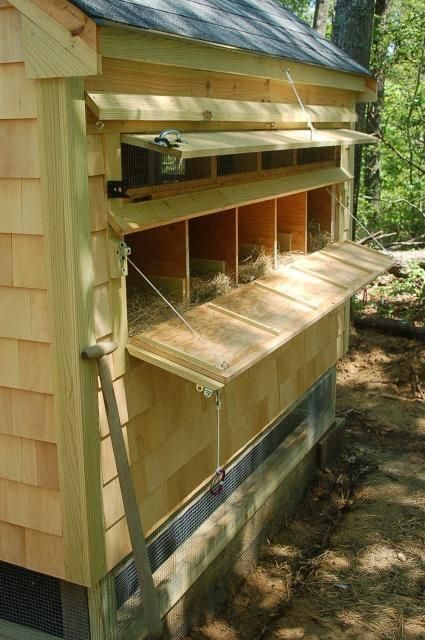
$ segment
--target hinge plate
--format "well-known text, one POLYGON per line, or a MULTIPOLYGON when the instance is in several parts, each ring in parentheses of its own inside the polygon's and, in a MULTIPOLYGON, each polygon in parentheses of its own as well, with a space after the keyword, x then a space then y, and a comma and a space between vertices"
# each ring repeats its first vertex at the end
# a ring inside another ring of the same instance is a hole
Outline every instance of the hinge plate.
POLYGON ((131 256, 131 249, 124 241, 120 241, 117 247, 116 252, 117 257, 118 267, 122 275, 127 276, 128 274, 128 263, 127 259, 130 254, 131 256))

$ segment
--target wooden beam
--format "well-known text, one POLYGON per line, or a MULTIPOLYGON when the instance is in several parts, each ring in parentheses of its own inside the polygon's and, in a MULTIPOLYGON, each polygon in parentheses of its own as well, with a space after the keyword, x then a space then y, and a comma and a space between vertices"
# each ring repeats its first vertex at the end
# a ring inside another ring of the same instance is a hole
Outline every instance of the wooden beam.
POLYGON ((279 80, 284 79, 283 66, 287 67, 296 83, 331 87, 360 92, 366 91, 368 77, 327 69, 313 65, 299 63, 289 60, 246 52, 228 46, 207 44, 177 36, 161 35, 144 30, 117 28, 107 26, 100 29, 100 45, 102 56, 117 59, 152 63, 212 71, 279 80))
POLYGON ((197 193, 195 199, 191 193, 145 202, 128 204, 110 211, 110 223, 119 235, 125 235, 139 230, 148 229, 158 226, 233 208, 242 204, 248 204, 285 195, 301 192, 318 187, 345 181, 350 177, 341 169, 334 168, 295 175, 208 190, 197 193))
MULTIPOLYGON (((219 121, 230 122, 234 121, 253 122, 263 121, 268 122, 306 122, 305 112, 298 105, 279 103, 250 102, 197 97, 157 96, 129 94, 104 93, 87 93, 86 104, 99 120, 140 120, 147 121, 151 120, 168 122, 173 120, 202 121, 219 121)), ((354 110, 344 107, 312 105, 305 106, 313 122, 332 122, 336 121, 357 122, 357 115, 354 110)), ((137 145, 137 138, 129 138, 123 141, 137 145)), ((204 155, 215 155, 210 152, 204 155)))
POLYGON ((256 286, 283 297, 291 301, 303 306, 314 310, 318 309, 320 305, 313 303, 302 298, 274 288, 274 287, 270 286, 258 281, 254 282, 255 286, 256 286))
POLYGON ((105 568, 100 476, 100 438, 98 423, 95 364, 81 361, 80 354, 84 347, 95 342, 93 296, 94 277, 91 253, 84 96, 82 79, 37 80, 37 95, 42 184, 42 193, 51 317, 51 330, 53 334, 52 357, 55 422, 58 432, 58 459, 61 495, 63 508, 63 528, 66 580, 88 586, 97 583, 105 568))
POLYGON ((11 4, 20 11, 22 18, 22 35, 27 75, 32 78, 64 77, 94 75, 98 73, 100 69, 97 51, 97 28, 95 23, 76 7, 66 0, 60 2, 51 2, 47 0, 12 0, 11 4))

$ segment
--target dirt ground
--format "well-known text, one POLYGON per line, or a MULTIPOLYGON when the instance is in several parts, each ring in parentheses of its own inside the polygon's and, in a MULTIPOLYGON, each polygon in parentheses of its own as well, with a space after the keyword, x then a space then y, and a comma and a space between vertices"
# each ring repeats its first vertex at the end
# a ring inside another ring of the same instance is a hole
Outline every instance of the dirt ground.
POLYGON ((346 418, 346 445, 340 460, 318 476, 290 523, 263 548, 261 561, 221 613, 190 634, 193 640, 425 640, 425 350, 423 344, 372 332, 357 332, 352 335, 350 353, 338 364, 338 395, 337 414, 346 418))

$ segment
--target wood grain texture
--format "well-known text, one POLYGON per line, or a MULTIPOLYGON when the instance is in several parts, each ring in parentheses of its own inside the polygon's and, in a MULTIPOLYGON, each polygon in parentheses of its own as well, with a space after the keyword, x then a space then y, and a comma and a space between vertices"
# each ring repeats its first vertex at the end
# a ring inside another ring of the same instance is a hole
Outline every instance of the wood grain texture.
POLYGON ((14 0, 13 4, 22 14, 22 36, 26 67, 28 76, 32 78, 47 78, 80 76, 97 74, 99 67, 96 46, 96 25, 73 5, 65 1, 59 5, 43 0, 36 0, 30 3, 23 0, 14 0))
MULTIPOLYGON (((251 122, 301 122, 306 121, 306 116, 300 106, 282 103, 249 102, 230 100, 221 100, 213 98, 184 97, 164 95, 160 96, 129 94, 97 93, 88 93, 86 99, 88 108, 102 121, 115 120, 171 121, 175 120, 186 121, 217 121, 230 122, 234 121, 251 122)), ((306 109, 313 122, 355 122, 357 118, 355 111, 342 107, 335 107, 315 105, 306 105, 306 109)), ((139 142, 146 142, 146 138, 139 138, 139 142)), ((203 155, 213 155, 206 151, 203 155)), ((194 139, 193 145, 198 146, 194 139)))
MULTIPOLYGON (((130 134, 122 134, 121 139, 123 143, 184 159, 270 151, 276 151, 306 148, 316 148, 331 147, 342 144, 352 144, 377 143, 377 139, 371 136, 346 129, 318 129, 312 137, 310 131, 294 129, 290 131, 245 131, 241 132, 235 131, 220 132, 188 133, 184 134, 184 142, 170 148, 156 144, 154 135, 130 134)), ((246 103, 247 112, 255 116, 255 108, 251 108, 253 103, 246 103)), ((293 121, 299 122, 299 114, 295 113, 293 121)), ((270 117, 276 117, 277 114, 270 113, 270 117)), ((285 122, 292 121, 285 116, 285 122)), ((288 105, 288 110, 294 108, 288 105)), ((315 108, 311 107, 311 111, 315 108)))
POLYGON ((43 236, 15 234, 12 237, 13 280, 13 286, 40 289, 47 289, 47 284, 46 263, 45 242, 43 236))
POLYGON ((332 228, 332 194, 329 188, 324 188, 313 190, 308 193, 307 200, 308 224, 313 222, 319 224, 321 233, 326 232, 331 234, 332 228))
POLYGON ((376 263, 368 272, 355 266, 342 263, 335 275, 334 263, 330 258, 317 252, 281 268, 272 275, 257 281, 268 285, 267 290, 252 283, 217 298, 216 304, 234 313, 223 325, 223 319, 217 309, 207 304, 190 311, 185 315, 188 321, 201 337, 195 337, 180 323, 175 320, 168 321, 131 338, 132 354, 136 353, 138 347, 207 376, 226 384, 254 365, 313 324, 317 323, 335 307, 340 305, 352 296, 354 292, 373 280, 393 264, 391 258, 378 252, 371 252, 356 244, 333 243, 332 250, 336 255, 357 254, 357 263, 372 256, 376 263), (294 301, 296 297, 317 303, 317 308, 307 310, 294 301), (255 320, 256 326, 249 325, 237 319, 237 313, 255 320), (261 329, 261 324, 276 330, 278 335, 270 336, 269 332, 261 329), (290 293, 288 297, 279 295, 281 291, 290 293))
POLYGON ((1 233, 0 236, 0 285, 9 286, 13 286, 13 270, 12 247, 12 236, 9 234, 5 234, 1 233))
POLYGON ((0 93, 0 119, 18 119, 22 118, 30 119, 36 117, 36 101, 34 81, 27 78, 25 72, 25 67, 23 63, 11 63, 7 64, 0 64, 0 86, 4 87, 0 93))
POLYGON ((0 63, 8 63, 23 62, 24 56, 22 41, 21 21, 19 12, 11 6, 0 9, 0 63))
POLYGON ((208 259, 225 261, 225 273, 233 278, 237 279, 237 219, 236 210, 230 210, 228 211, 214 214, 189 221, 189 250, 191 258, 200 259, 208 259))
MULTIPOLYGON (((176 37, 147 33, 140 34, 136 31, 107 27, 100 30, 100 44, 102 55, 109 58, 155 63, 168 66, 185 67, 210 71, 282 80, 282 59, 248 53, 220 46, 207 45, 176 37)), ((366 88, 367 78, 363 77, 285 60, 285 66, 288 67, 296 83, 303 84, 312 84, 363 92, 366 88)))
POLYGON ((0 178, 40 178, 39 151, 38 145, 37 122, 35 119, 22 119, 20 120, 0 120, 0 147, 2 150, 0 157, 0 178))
POLYGON ((238 236, 240 245, 254 245, 262 248, 268 254, 272 256, 276 260, 277 222, 277 215, 276 200, 273 199, 238 208, 238 236))
POLYGON ((38 80, 37 89, 41 158, 43 173, 42 191, 46 230, 46 249, 49 291, 53 300, 61 300, 61 304, 51 305, 51 322, 53 338, 52 368, 55 416, 57 428, 59 475, 63 508, 63 534, 66 579, 85 585, 95 584, 103 573, 104 565, 100 491, 99 438, 97 427, 96 386, 95 365, 79 359, 82 349, 95 342, 93 303, 93 270, 90 246, 90 211, 88 191, 88 169, 85 130, 85 116, 82 80, 78 79, 38 80), (66 343, 61 340, 63 335, 67 336, 66 343))
MULTIPOLYGON (((142 233, 129 236, 126 241, 132 251, 131 259, 147 276, 170 276, 188 279, 188 233, 187 222, 183 221, 175 224, 163 226, 159 228, 148 230, 142 233)), ((130 272, 134 273, 130 265, 130 272)), ((140 276, 136 276, 139 281, 140 276)))
POLYGON ((43 235, 43 227, 40 182, 38 179, 0 179, 0 233, 30 234, 43 235))
POLYGON ((303 192, 309 189, 345 181, 349 177, 342 169, 333 168, 277 178, 264 180, 238 185, 224 187, 200 192, 193 198, 192 194, 185 194, 148 202, 127 204, 110 212, 109 221, 118 234, 125 235, 139 230, 152 228, 157 226, 233 208, 242 204, 248 204, 274 198, 282 195, 303 192))
POLYGON ((296 251, 300 251, 304 253, 307 251, 307 193, 305 192, 277 199, 277 233, 290 233, 292 237, 292 250, 296 251))
MULTIPOLYGON (((102 57, 102 74, 84 79, 86 92, 93 93, 102 91, 129 94, 192 96, 250 101, 295 103, 296 99, 290 86, 283 78, 274 80, 269 78, 247 77, 231 73, 210 72, 191 68, 176 67, 102 57)), ((303 103, 308 104, 341 106, 352 108, 354 96, 353 92, 318 86, 313 84, 300 84, 297 89, 303 103)))

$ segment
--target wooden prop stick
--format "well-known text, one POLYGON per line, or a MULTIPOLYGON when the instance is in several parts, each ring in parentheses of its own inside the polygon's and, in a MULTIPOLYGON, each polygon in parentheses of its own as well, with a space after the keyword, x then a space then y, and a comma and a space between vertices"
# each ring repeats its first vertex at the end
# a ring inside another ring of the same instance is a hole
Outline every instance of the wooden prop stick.
POLYGON ((81 353, 84 359, 96 359, 110 432, 111 439, 119 480, 136 569, 143 600, 144 618, 148 633, 149 640, 154 640, 162 638, 162 625, 158 598, 156 593, 148 557, 145 539, 132 479, 120 421, 119 414, 107 357, 111 353, 117 349, 117 344, 113 342, 101 342, 86 349, 81 353))

